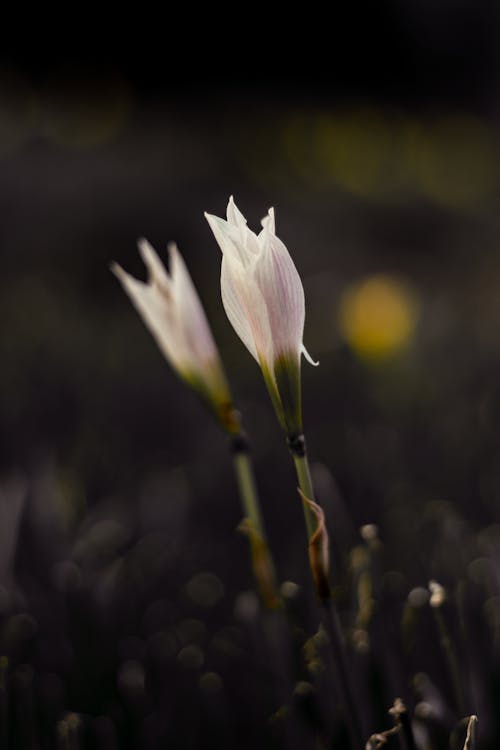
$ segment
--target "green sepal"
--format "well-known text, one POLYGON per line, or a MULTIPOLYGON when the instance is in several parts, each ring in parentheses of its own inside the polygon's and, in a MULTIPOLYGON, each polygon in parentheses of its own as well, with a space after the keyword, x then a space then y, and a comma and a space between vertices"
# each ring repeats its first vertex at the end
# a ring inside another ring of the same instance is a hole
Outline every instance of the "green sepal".
POLYGON ((279 394, 284 425, 288 435, 299 435, 303 432, 302 420, 300 355, 295 354, 281 355, 276 358, 274 365, 274 374, 277 390, 279 394))
POLYGON ((202 377, 198 373, 191 371, 187 371, 179 372, 181 379, 195 391, 214 416, 222 429, 230 435, 237 434, 241 428, 239 415, 232 401, 232 398, 224 375, 220 368, 214 368, 210 374, 210 378, 202 377))

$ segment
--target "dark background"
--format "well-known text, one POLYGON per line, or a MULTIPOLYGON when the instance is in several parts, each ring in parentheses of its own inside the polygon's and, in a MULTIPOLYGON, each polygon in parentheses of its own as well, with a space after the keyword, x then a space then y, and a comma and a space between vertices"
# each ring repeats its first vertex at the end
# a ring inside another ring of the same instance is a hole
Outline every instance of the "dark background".
MULTIPOLYGON (((241 516, 226 442, 203 408, 170 371, 107 266, 112 259, 142 278, 135 241, 144 234, 160 252, 176 239, 203 299, 251 440, 263 506, 280 578, 298 582, 296 647, 318 627, 310 597, 302 518, 290 462, 258 369, 224 318, 219 291, 220 255, 202 213, 222 214, 231 193, 254 229, 271 204, 276 208, 278 230, 303 278, 307 307, 305 343, 320 368, 304 367, 304 415, 318 497, 325 507, 331 529, 335 580, 367 735, 390 725, 387 709, 400 694, 414 713, 419 742, 443 748, 462 716, 479 713, 481 747, 497 747, 500 732, 495 708, 499 691, 499 475, 500 277, 498 238, 500 183, 498 10, 493 2, 447 2, 332 5, 332 16, 287 11, 287 20, 255 8, 215 18, 211 9, 183 9, 162 22, 144 13, 105 20, 76 11, 64 32, 19 33, 6 23, 0 70, 0 472, 0 651, 8 657, 0 690, 1 739, 11 747, 145 747, 280 746, 283 731, 267 718, 279 707, 272 689, 244 538, 235 531, 241 516), (433 577, 445 586, 449 597, 443 608, 465 695, 460 707, 438 623, 423 591, 433 577), (378 524, 382 547, 375 554, 357 530, 365 523, 378 524), (365 312, 356 337, 349 326, 352 294, 365 312), (367 296, 365 282, 376 279, 379 297, 367 296), (398 337, 398 314, 413 322, 398 337), (361 608, 367 597, 375 606, 365 621, 361 608)), ((317 676, 298 657, 295 678, 316 684, 317 676)))

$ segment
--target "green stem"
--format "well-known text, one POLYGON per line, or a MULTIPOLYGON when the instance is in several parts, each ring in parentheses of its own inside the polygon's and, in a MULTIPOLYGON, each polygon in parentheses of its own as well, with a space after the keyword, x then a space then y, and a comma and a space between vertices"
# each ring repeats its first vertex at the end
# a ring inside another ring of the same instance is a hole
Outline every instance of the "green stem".
MULTIPOLYGON (((300 455, 292 451, 293 458, 295 465, 299 486, 305 496, 311 500, 315 500, 310 471, 307 455, 304 448, 304 454, 300 455)), ((312 511, 304 501, 303 506, 308 539, 310 540, 316 529, 317 521, 312 511)))
POLYGON ((258 586, 262 601, 266 609, 273 610, 279 608, 281 603, 277 585, 274 562, 267 542, 249 450, 248 444, 244 435, 240 433, 232 437, 233 461, 240 497, 245 518, 245 524, 242 528, 248 534, 251 552, 253 572, 258 586))
POLYGON ((259 503, 254 475, 250 458, 247 451, 238 451, 233 458, 236 477, 240 496, 245 516, 250 519, 253 526, 260 536, 265 540, 264 528, 259 503))
MULTIPOLYGON (((317 592, 321 606, 323 624, 328 635, 330 650, 333 661, 333 674, 339 694, 340 699, 344 705, 345 718, 350 738, 352 750, 361 750, 364 746, 359 720, 351 686, 342 632, 334 602, 328 597, 323 597, 317 592)), ((316 502, 311 477, 304 436, 289 436, 288 444, 293 456, 299 484, 303 494, 309 499, 316 502)), ((318 520, 309 506, 303 502, 308 541, 310 544, 318 526, 318 520)))
MULTIPOLYGON (((232 445, 234 467, 243 511, 251 526, 249 537, 254 575, 263 604, 266 609, 264 623, 266 639, 268 647, 268 658, 280 707, 286 706, 292 691, 292 681, 289 669, 289 657, 285 613, 281 606, 281 600, 278 591, 273 558, 267 542, 248 443, 244 435, 240 433, 233 437, 232 445)), ((285 747, 289 750, 296 750, 298 743, 296 738, 295 717, 285 717, 284 724, 285 747)))

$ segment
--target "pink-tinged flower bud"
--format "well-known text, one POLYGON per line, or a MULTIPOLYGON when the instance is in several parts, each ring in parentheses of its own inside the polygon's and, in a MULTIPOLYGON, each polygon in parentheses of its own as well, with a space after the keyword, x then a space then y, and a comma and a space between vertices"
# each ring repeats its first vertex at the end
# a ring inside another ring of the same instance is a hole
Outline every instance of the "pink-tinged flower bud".
POLYGON ((208 214, 205 215, 222 252, 221 283, 222 300, 227 315, 237 334, 260 365, 279 420, 289 435, 301 434, 302 428, 300 375, 300 359, 302 352, 311 364, 315 364, 308 354, 302 342, 305 316, 304 293, 301 280, 287 249, 275 233, 274 209, 270 209, 267 217, 262 220, 262 231, 257 235, 248 228, 246 220, 230 197, 227 209, 227 220, 208 214))
POLYGON ((167 360, 177 374, 197 391, 215 412, 223 427, 230 432, 238 432, 238 424, 227 383, 218 352, 200 300, 185 264, 175 244, 169 244, 169 273, 152 247, 146 240, 141 239, 138 244, 140 254, 149 272, 147 283, 137 280, 115 263, 111 267, 112 272, 116 275, 167 360))

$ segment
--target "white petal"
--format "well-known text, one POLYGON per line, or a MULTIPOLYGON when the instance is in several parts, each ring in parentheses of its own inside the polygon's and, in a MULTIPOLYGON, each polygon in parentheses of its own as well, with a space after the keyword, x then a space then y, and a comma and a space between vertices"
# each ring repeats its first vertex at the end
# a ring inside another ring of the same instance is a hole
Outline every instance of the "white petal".
POLYGON ((268 215, 261 220, 261 224, 263 228, 271 234, 275 234, 275 219, 274 208, 269 208, 268 215))
POLYGON ((234 280, 229 261, 224 257, 222 261, 221 272, 221 293, 223 305, 228 318, 234 329, 237 334, 254 358, 258 361, 258 355, 255 346, 253 336, 248 318, 246 309, 242 303, 241 296, 238 291, 238 287, 234 280))
POLYGON ((233 196, 231 196, 227 207, 227 216, 228 224, 237 229, 238 234, 235 240, 244 250, 248 258, 248 253, 259 254, 260 248, 257 236, 248 228, 246 219, 236 206, 233 196))
POLYGON ((233 196, 230 196, 228 204, 226 213, 228 222, 234 224, 235 226, 246 227, 247 223, 246 219, 236 206, 233 196))
POLYGON ((132 279, 133 277, 129 276, 121 266, 115 262, 110 263, 110 269, 111 271, 121 283, 123 287, 126 287, 127 281, 128 278, 132 279))
POLYGON ((305 316, 305 308, 304 293, 300 277, 290 256, 284 244, 274 235, 268 235, 268 241, 263 245, 262 254, 258 259, 255 268, 255 277, 266 304, 272 339, 274 357, 295 352, 299 355, 301 349, 305 316))
POLYGON ((146 239, 142 238, 138 240, 138 246, 140 254, 148 270, 148 276, 150 281, 156 283, 165 288, 165 290, 169 290, 170 286, 170 279, 166 270, 162 262, 154 249, 146 239))
POLYGON ((203 307, 183 259, 174 243, 170 243, 168 247, 169 252, 174 308, 179 335, 182 335, 186 349, 189 353, 192 366, 199 369, 207 362, 214 361, 218 356, 215 344, 203 307))
POLYGON ((251 274, 245 271, 241 265, 229 256, 224 256, 221 271, 221 289, 223 305, 227 315, 237 334, 255 359, 259 362, 263 359, 270 364, 270 349, 271 341, 269 324, 266 307, 260 291, 251 274))
POLYGON ((245 265, 252 263, 254 255, 258 255, 260 251, 260 246, 257 236, 247 226, 246 220, 237 207, 231 195, 227 208, 227 221, 213 215, 205 213, 206 218, 223 253, 228 252, 233 253, 245 265))
POLYGON ((120 281, 125 291, 140 315, 144 323, 153 335, 164 355, 174 367, 178 368, 185 359, 185 352, 182 343, 175 335, 175 329, 172 325, 172 315, 171 306, 168 299, 162 292, 161 287, 145 284, 125 272, 117 263, 110 268, 120 281))
POLYGON ((319 366, 319 361, 314 361, 311 356, 308 352, 303 343, 302 342, 301 349, 301 354, 303 354, 307 362, 313 366, 319 366))
POLYGON ((238 227, 214 215, 209 214, 205 212, 205 217, 223 254, 227 253, 232 254, 238 258, 242 263, 246 263, 247 258, 247 254, 242 246, 240 232, 238 227))

